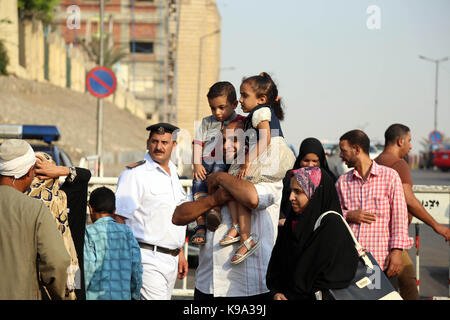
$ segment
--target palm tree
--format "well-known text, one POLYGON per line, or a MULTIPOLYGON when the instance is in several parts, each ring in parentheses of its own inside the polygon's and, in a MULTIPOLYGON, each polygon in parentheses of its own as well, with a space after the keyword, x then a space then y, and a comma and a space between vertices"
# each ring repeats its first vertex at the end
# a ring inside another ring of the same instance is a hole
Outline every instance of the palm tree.
MULTIPOLYGON (((116 63, 129 55, 127 48, 123 47, 114 47, 113 41, 111 41, 111 37, 109 33, 105 33, 103 40, 103 45, 104 49, 103 56, 103 66, 110 68, 116 63)), ((82 38, 77 39, 90 58, 98 64, 100 60, 100 40, 98 35, 92 37, 91 41, 89 42, 82 38)))

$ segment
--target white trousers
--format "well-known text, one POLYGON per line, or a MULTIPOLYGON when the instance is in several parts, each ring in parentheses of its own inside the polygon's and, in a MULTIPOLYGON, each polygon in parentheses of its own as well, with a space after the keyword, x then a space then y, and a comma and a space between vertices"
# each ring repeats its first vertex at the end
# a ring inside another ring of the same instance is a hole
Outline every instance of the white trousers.
POLYGON ((141 253, 143 269, 142 280, 143 284, 140 292, 141 296, 141 300, 170 300, 177 277, 178 271, 178 258, 168 254, 141 248, 141 253))

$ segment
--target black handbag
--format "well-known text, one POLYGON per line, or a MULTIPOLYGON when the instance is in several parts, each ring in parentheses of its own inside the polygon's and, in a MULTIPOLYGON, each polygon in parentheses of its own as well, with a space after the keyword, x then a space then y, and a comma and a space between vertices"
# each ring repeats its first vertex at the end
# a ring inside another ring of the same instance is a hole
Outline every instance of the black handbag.
MULTIPOLYGON (((357 269, 354 277, 348 287, 343 289, 328 289, 329 293, 333 299, 338 300, 403 300, 398 292, 394 288, 387 277, 384 273, 379 265, 370 252, 364 251, 354 235, 348 224, 342 215, 334 211, 327 211, 318 218, 314 227, 314 231, 319 227, 322 219, 329 213, 337 214, 342 219, 354 241, 359 257, 357 269)), ((322 296, 322 291, 318 291, 315 293, 316 299, 321 300, 322 296)))

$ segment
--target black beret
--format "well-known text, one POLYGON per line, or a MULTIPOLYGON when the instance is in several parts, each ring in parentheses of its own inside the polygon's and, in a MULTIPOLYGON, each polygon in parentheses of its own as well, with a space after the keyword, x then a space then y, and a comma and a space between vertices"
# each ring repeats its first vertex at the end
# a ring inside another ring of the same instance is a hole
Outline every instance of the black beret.
POLYGON ((147 127, 146 130, 151 132, 149 133, 151 133, 155 132, 160 134, 169 133, 173 133, 174 131, 179 129, 179 128, 171 124, 167 123, 159 123, 147 127))

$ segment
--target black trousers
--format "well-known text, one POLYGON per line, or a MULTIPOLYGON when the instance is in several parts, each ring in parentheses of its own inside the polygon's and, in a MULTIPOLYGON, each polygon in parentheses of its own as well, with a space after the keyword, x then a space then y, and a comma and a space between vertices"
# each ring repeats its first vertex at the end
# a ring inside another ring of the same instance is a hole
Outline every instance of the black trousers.
POLYGON ((194 295, 194 300, 201 301, 210 301, 215 300, 219 301, 222 300, 231 301, 235 300, 246 301, 254 301, 258 300, 261 301, 265 301, 272 300, 272 296, 271 292, 266 293, 258 295, 251 296, 235 297, 216 297, 215 298, 213 294, 206 294, 195 288, 194 295))

